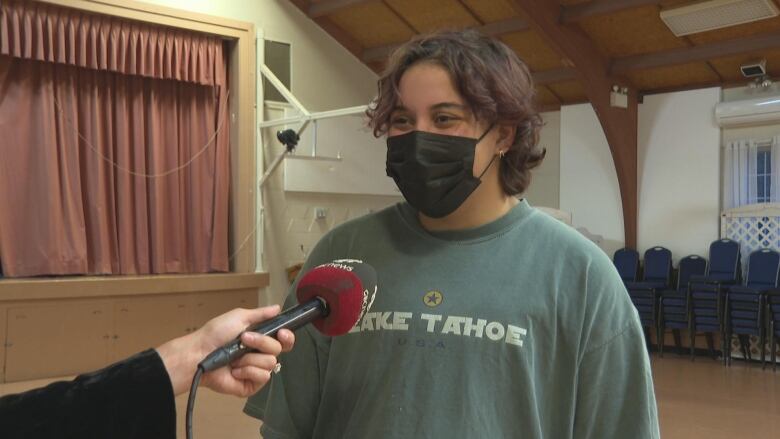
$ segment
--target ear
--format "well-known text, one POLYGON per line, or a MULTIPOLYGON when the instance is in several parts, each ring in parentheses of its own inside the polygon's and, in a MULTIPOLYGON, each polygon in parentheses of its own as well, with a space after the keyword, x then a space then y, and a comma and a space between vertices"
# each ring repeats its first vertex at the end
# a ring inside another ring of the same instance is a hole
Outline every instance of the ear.
POLYGON ((511 146, 515 138, 517 127, 510 125, 497 125, 497 131, 498 137, 496 143, 496 152, 501 151, 507 151, 511 146))

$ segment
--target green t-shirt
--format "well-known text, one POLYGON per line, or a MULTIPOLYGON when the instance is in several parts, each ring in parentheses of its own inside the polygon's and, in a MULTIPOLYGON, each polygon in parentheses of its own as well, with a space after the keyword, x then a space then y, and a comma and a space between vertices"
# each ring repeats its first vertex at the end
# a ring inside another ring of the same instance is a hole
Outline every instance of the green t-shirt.
MULTIPOLYGON (((405 202, 335 228, 319 242, 302 271, 338 258, 362 259, 377 270, 379 288, 372 307, 351 333, 338 337, 325 337, 309 326, 297 332, 294 349, 279 358, 283 368, 264 389, 247 401, 245 412, 265 421, 261 431, 265 439, 288 438, 599 438, 659 438, 657 415, 650 367, 637 314, 609 257, 574 230, 521 202, 502 218, 475 229, 433 233, 423 230, 413 209, 405 202)), ((296 303, 292 293, 286 306, 296 303)))

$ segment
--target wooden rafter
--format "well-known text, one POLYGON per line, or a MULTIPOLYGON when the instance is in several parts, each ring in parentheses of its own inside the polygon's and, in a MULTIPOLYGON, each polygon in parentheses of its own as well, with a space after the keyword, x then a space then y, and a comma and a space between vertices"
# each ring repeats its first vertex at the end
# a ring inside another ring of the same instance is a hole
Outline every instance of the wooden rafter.
POLYGON ((624 57, 616 59, 612 62, 611 73, 620 74, 635 70, 686 64, 692 62, 708 60, 714 58, 722 57, 763 50, 780 48, 780 32, 769 33, 705 44, 692 47, 687 47, 646 54, 624 57))
MULTIPOLYGON (((589 17, 610 14, 621 10, 654 4, 659 4, 661 0, 594 0, 591 2, 572 5, 562 7, 560 15, 561 22, 566 23, 576 22, 589 17)), ((309 17, 313 18, 325 16, 355 5, 381 0, 324 0, 316 3, 313 3, 304 11, 309 17)), ((481 22, 472 9, 461 0, 456 0, 479 22, 481 22)))
POLYGON ((325 16, 351 6, 378 0, 326 0, 317 3, 313 3, 306 9, 304 11, 309 17, 313 18, 325 16))
POLYGON ((591 2, 566 6, 561 8, 560 19, 561 23, 571 23, 579 21, 589 17, 611 14, 626 9, 634 8, 649 5, 659 4, 661 0, 594 0, 591 2))
POLYGON ((609 62, 601 53, 590 38, 578 27, 563 25, 560 21, 561 8, 557 3, 546 0, 512 0, 511 4, 531 19, 530 25, 543 36, 550 46, 576 67, 578 76, 581 82, 588 85, 585 90, 605 133, 613 159, 618 179, 622 202, 626 246, 636 248, 637 240, 637 156, 638 110, 637 93, 634 87, 625 79, 615 77, 609 73, 609 62), (618 108, 610 106, 610 94, 613 84, 628 87, 628 108, 618 108))
MULTIPOLYGON (((486 35, 493 36, 498 36, 504 34, 523 31, 529 29, 528 25, 523 19, 516 18, 509 19, 476 27, 477 30, 486 35)), ((400 44, 390 44, 388 45, 365 49, 363 57, 363 62, 368 62, 380 60, 387 58, 400 44)))
POLYGON ((540 85, 544 85, 573 80, 577 79, 577 74, 574 68, 562 68, 540 71, 533 73, 534 82, 540 85))

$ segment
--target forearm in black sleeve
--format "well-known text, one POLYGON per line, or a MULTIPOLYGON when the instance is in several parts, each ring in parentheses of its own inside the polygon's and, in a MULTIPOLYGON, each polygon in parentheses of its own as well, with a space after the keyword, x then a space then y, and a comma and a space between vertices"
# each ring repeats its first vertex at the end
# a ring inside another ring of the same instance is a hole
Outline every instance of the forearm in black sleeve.
POLYGON ((152 438, 167 439, 176 437, 176 415, 173 391, 169 377, 161 359, 155 350, 150 349, 99 371, 78 376, 74 381, 54 383, 46 387, 0 398, 0 436, 5 439, 40 437, 79 438, 109 438, 113 439, 152 438))

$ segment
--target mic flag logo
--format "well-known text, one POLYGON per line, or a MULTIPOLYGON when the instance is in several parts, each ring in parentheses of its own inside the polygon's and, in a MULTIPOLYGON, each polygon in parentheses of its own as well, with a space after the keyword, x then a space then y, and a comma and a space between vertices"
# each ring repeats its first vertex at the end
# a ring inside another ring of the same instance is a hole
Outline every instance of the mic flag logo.
POLYGON ((440 291, 433 290, 424 294, 423 299, 423 303, 430 308, 434 308, 440 305, 443 301, 443 295, 440 291))

